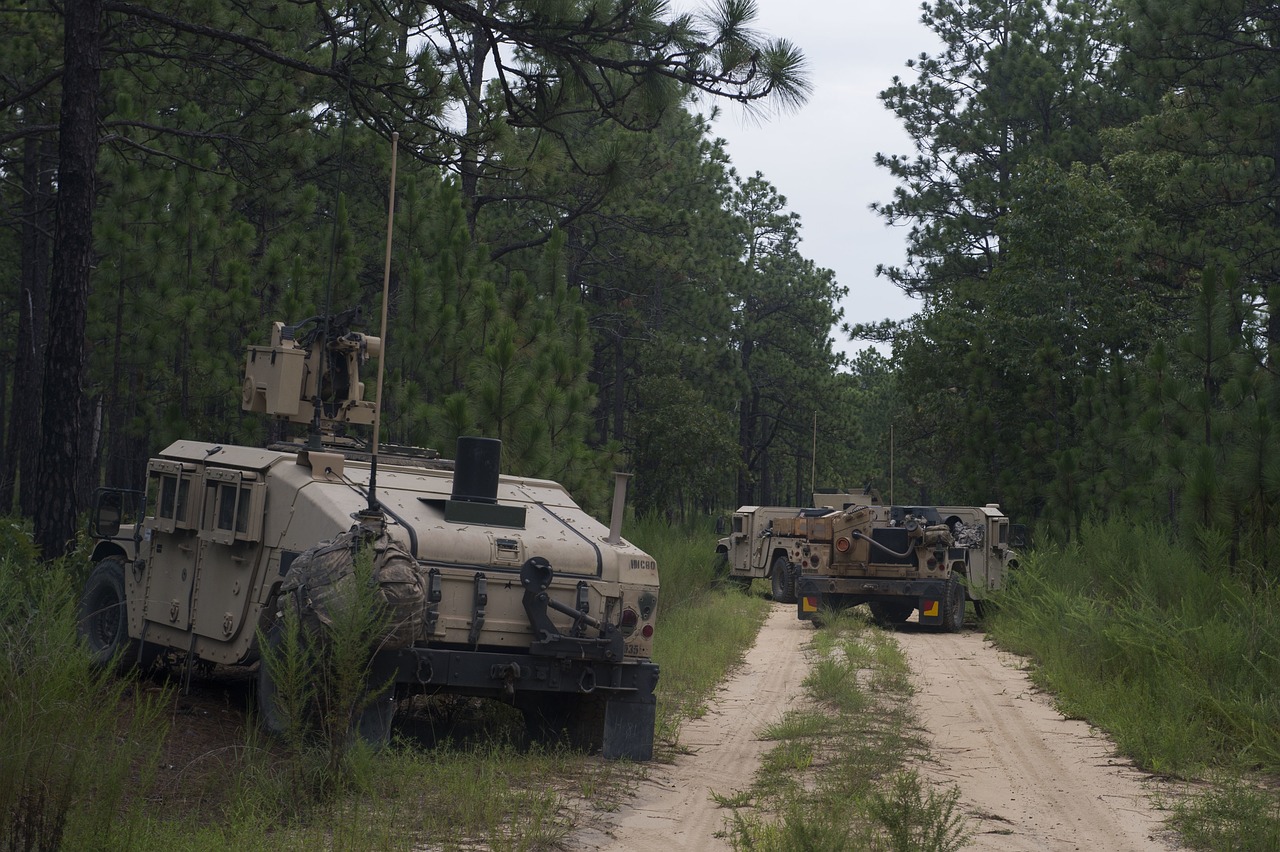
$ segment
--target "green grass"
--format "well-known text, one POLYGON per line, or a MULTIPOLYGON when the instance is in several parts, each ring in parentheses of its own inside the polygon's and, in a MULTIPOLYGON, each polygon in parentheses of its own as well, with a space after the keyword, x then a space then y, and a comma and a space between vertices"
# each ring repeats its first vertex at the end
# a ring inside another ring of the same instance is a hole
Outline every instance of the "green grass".
POLYGON ((149 783, 165 728, 160 710, 164 697, 135 699, 130 716, 121 718, 116 709, 135 684, 94 667, 76 639, 78 587, 67 562, 37 564, 26 531, 15 522, 0 519, 0 849, 130 848, 143 803, 133 792, 149 783))
POLYGON ((696 717, 704 713, 707 700, 726 673, 739 664, 755 638, 771 604, 760 595, 749 595, 717 581, 714 572, 715 535, 707 528, 679 529, 649 518, 630 527, 628 537, 658 561, 661 585, 653 657, 661 668, 658 690, 658 739, 670 745, 678 745, 680 719, 696 717))
POLYGON ((913 735, 907 663, 890 635, 874 628, 856 611, 828 614, 810 646, 815 660, 804 683, 809 702, 761 731, 761 737, 776 743, 766 754, 750 790, 721 794, 720 803, 731 811, 729 835, 735 849, 786 852, 793 850, 892 850, 896 852, 947 852, 961 848, 967 840, 966 822, 958 810, 958 790, 936 791, 905 766, 920 757, 922 745, 913 735))
MULTIPOLYGON (((1005 647, 1032 658, 1035 682, 1057 694, 1060 709, 1106 730, 1123 752, 1148 771, 1187 778, 1211 776, 1252 780, 1216 786, 1210 794, 1182 804, 1176 824, 1186 837, 1226 836, 1220 825, 1236 824, 1246 834, 1275 838, 1278 820, 1275 787, 1280 771, 1280 588, 1250 591, 1244 580, 1220 570, 1205 570, 1193 554, 1159 526, 1112 522, 1089 525, 1071 547, 1037 551, 1026 560, 1016 582, 1000 597, 998 614, 989 621, 989 632, 1005 647)), ((1203 840, 1199 848, 1276 848, 1203 840)))
MULTIPOLYGON (((170 690, 156 690, 153 701, 130 696, 140 682, 93 669, 75 637, 82 559, 40 565, 20 522, 0 520, 0 705, 0 848, 172 850, 423 849, 545 850, 558 848, 581 817, 580 808, 610 812, 644 773, 642 765, 605 761, 560 749, 518 749, 511 712, 490 714, 475 736, 426 750, 415 741, 397 740, 377 755, 358 745, 346 748, 345 725, 326 736, 269 741, 250 725, 241 743, 221 751, 175 811, 149 803, 173 799, 176 791, 153 788, 155 767, 167 734, 165 711, 175 706, 170 690)), ((770 606, 762 597, 719 586, 713 575, 714 536, 709 529, 679 530, 649 521, 629 532, 660 562, 662 583, 654 655, 663 669, 658 690, 660 755, 678 748, 680 720, 701 713, 716 684, 742 659, 770 606)))

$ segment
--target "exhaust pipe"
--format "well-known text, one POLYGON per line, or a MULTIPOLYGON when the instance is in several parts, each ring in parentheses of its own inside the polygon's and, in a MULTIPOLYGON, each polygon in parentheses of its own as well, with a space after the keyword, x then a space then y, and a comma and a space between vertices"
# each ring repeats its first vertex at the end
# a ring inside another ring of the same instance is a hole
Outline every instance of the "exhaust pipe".
POLYGON ((616 546, 621 540, 620 534, 624 516, 627 482, 632 474, 615 471, 615 485, 610 524, 609 533, 606 543, 616 546))

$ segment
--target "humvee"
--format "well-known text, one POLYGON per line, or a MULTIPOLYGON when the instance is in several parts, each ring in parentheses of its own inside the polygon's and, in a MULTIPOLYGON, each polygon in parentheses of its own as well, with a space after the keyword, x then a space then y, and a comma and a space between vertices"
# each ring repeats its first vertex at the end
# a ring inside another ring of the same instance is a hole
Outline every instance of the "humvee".
POLYGON ((966 600, 972 600, 980 617, 992 591, 1000 589, 1020 559, 1012 544, 1025 537, 1020 526, 1012 524, 995 503, 979 507, 945 506, 888 506, 847 504, 822 516, 793 522, 788 528, 775 531, 775 537, 796 539, 798 556, 793 569, 796 575, 797 615, 801 620, 813 620, 825 608, 839 609, 867 602, 873 615, 884 624, 901 624, 918 610, 920 623, 956 632, 963 624, 966 600))
MULTIPOLYGON (((650 661, 659 587, 656 561, 620 535, 625 477, 619 475, 612 522, 608 528, 579 507, 561 485, 544 479, 500 474, 500 441, 479 437, 459 439, 453 462, 429 450, 378 446, 343 434, 377 419, 374 404, 365 400, 359 367, 382 351, 380 339, 354 331, 341 319, 312 318, 296 325, 274 324, 269 345, 248 347, 242 408, 311 427, 310 437, 258 448, 189 440, 173 442, 148 462, 146 492, 101 488, 92 517, 94 567, 83 590, 79 630, 98 661, 147 666, 161 656, 182 664, 256 665, 286 605, 309 596, 311 579, 300 567, 360 539, 377 540, 378 554, 400 553, 412 629, 400 642, 371 651, 369 684, 387 684, 352 725, 374 744, 386 741, 397 702, 414 693, 446 693, 497 698, 519 707, 529 720, 569 735, 576 745, 601 748, 605 757, 647 760, 652 757, 658 666, 650 661)), ((275 716, 271 667, 258 665, 259 717, 270 727, 275 716)))
POLYGON ((796 603, 795 583, 797 578, 796 567, 802 558, 799 549, 806 544, 793 538, 775 535, 775 521, 786 522, 796 518, 820 517, 857 502, 879 504, 880 500, 878 493, 868 488, 854 492, 823 490, 814 492, 812 508, 768 506, 742 506, 735 511, 729 522, 728 534, 718 540, 717 551, 723 573, 733 582, 746 586, 755 578, 769 579, 772 599, 785 603, 796 603))

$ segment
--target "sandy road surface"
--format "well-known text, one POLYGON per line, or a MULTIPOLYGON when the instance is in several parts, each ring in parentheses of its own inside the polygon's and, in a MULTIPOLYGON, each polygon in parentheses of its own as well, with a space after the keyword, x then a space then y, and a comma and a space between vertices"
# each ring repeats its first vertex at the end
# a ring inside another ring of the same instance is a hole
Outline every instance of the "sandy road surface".
POLYGON ((808 667, 803 648, 812 637, 812 627, 796 619, 794 606, 775 604, 744 664, 714 698, 704 717, 683 723, 679 740, 691 753, 679 755, 673 765, 649 764, 647 779, 640 784, 635 795, 617 813, 600 815, 595 827, 578 831, 569 844, 580 850, 616 850, 620 852, 676 852, 680 850, 729 850, 731 845, 716 833, 722 832, 727 811, 711 800, 711 792, 728 796, 750 785, 761 756, 771 744, 757 740, 757 732, 778 719, 799 694, 808 667))
POLYGON ((1035 692, 1017 657, 996 650, 979 632, 936 634, 907 623, 896 636, 907 657, 917 691, 914 702, 920 724, 928 730, 932 748, 922 773, 940 783, 960 787, 960 802, 976 835, 969 850, 1003 852, 1089 850, 1093 852, 1136 852, 1178 849, 1161 829, 1162 813, 1150 806, 1148 780, 1123 759, 1114 756, 1114 747, 1082 722, 1063 719, 1045 695, 1035 692))

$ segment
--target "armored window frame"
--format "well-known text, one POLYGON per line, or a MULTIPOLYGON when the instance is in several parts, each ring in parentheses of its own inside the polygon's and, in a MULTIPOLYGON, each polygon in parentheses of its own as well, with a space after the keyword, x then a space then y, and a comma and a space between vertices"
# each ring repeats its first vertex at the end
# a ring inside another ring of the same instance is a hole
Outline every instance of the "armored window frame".
POLYGON ((148 467, 147 514, 151 527, 158 532, 172 533, 180 529, 190 529, 194 527, 195 512, 192 497, 198 490, 192 486, 197 474, 193 466, 165 460, 152 460, 148 467))
POLYGON ((262 517, 265 495, 265 483, 258 481, 256 473, 223 469, 211 469, 206 472, 206 492, 202 517, 200 536, 215 543, 231 544, 237 541, 257 542, 261 539, 262 517))

